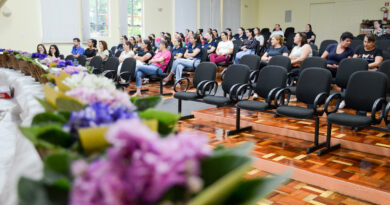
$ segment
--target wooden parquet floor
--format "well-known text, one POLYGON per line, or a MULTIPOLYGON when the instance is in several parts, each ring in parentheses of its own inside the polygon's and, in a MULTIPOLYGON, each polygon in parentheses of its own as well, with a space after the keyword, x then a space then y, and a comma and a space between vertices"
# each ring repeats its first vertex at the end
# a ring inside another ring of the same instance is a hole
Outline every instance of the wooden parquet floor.
MULTIPOLYGON (((313 154, 308 155, 304 154, 304 147, 311 143, 306 141, 254 131, 243 133, 236 136, 226 136, 226 131, 233 126, 219 123, 192 119, 190 120, 180 121, 178 127, 179 131, 189 131, 196 132, 208 135, 210 139, 209 144, 214 147, 219 145, 232 146, 241 143, 250 141, 255 143, 255 149, 253 153, 256 157, 289 165, 290 166, 297 166, 315 172, 325 170, 324 174, 332 175, 338 175, 334 177, 347 178, 344 172, 351 173, 351 176, 361 174, 364 176, 383 175, 379 180, 387 180, 390 175, 387 161, 380 163, 383 159, 378 156, 367 155, 363 161, 362 158, 363 153, 349 152, 346 150, 341 150, 328 156, 319 157, 313 154), (375 170, 380 170, 381 174, 377 174, 375 170), (331 169, 323 169, 329 166, 331 169)), ((257 204, 349 204, 372 204, 367 202, 306 183, 291 179, 288 183, 280 187, 265 200, 257 204)), ((253 169, 247 173, 247 177, 264 176, 269 175, 269 173, 257 169, 253 169)))

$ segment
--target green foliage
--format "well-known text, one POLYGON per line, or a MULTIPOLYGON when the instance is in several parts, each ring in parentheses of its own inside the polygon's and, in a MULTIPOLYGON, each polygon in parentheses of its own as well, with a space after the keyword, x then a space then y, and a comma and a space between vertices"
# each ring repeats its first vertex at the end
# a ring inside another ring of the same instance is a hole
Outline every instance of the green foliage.
POLYGON ((56 103, 58 110, 58 111, 63 112, 67 112, 78 111, 84 109, 84 105, 78 101, 74 99, 71 98, 59 97, 56 99, 56 103))
POLYGON ((151 96, 147 97, 133 97, 130 99, 133 104, 137 107, 137 111, 142 111, 147 110, 147 109, 156 107, 161 101, 161 96, 151 96))
POLYGON ((176 128, 176 124, 180 117, 180 115, 172 113, 162 111, 153 109, 149 109, 147 110, 139 113, 139 117, 143 119, 148 120, 156 119, 158 122, 158 131, 161 135, 165 136, 173 132, 174 132, 175 128, 176 128))
POLYGON ((35 126, 27 127, 19 127, 20 131, 31 141, 32 141, 35 146, 42 147, 50 149, 52 149, 58 146, 63 147, 69 147, 71 144, 71 137, 70 133, 62 131, 62 125, 60 124, 46 124, 44 125, 35 126))
POLYGON ((44 99, 36 98, 37 101, 42 105, 46 112, 52 112, 56 111, 56 108, 51 105, 44 99))
POLYGON ((61 115, 56 114, 51 112, 46 112, 42 113, 35 115, 32 121, 32 125, 35 126, 43 125, 48 124, 55 124, 57 123, 63 125, 67 123, 67 120, 61 115))

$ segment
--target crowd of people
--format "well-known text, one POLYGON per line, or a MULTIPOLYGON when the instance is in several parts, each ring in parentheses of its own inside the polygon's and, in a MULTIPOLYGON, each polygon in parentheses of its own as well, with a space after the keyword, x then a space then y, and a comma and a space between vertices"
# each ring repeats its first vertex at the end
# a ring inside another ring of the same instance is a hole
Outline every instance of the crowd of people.
MULTIPOLYGON (((261 66, 266 66, 272 57, 280 55, 289 57, 291 61, 292 72, 299 74, 301 62, 308 57, 313 56, 313 51, 310 45, 315 43, 316 35, 313 33, 311 24, 306 25, 305 32, 297 32, 294 37, 293 41, 295 46, 290 51, 285 45, 285 34, 279 24, 276 24, 272 32, 269 36, 264 36, 261 32, 260 28, 249 28, 245 29, 241 27, 237 29, 237 33, 233 35, 232 29, 228 28, 224 31, 220 33, 215 29, 210 28, 204 33, 203 29, 199 29, 195 32, 188 29, 183 33, 176 32, 173 36, 167 32, 161 32, 159 38, 152 34, 145 38, 140 35, 128 37, 124 35, 120 37, 120 43, 116 46, 115 50, 109 49, 107 43, 102 40, 89 39, 86 50, 81 46, 79 38, 74 38, 71 53, 76 60, 80 55, 84 55, 88 61, 96 56, 100 56, 105 63, 110 56, 117 55, 119 62, 118 73, 119 75, 123 62, 128 58, 136 58, 136 81, 137 91, 135 95, 141 95, 141 87, 143 82, 142 78, 148 75, 164 72, 171 58, 173 58, 173 62, 171 70, 168 76, 163 80, 165 85, 173 79, 178 80, 182 78, 183 68, 195 68, 201 63, 202 49, 207 49, 207 59, 216 64, 232 61, 234 64, 238 64, 243 56, 250 54, 258 54, 261 61, 261 66), (260 54, 258 50, 264 50, 260 54)), ((345 58, 363 58, 369 63, 369 67, 372 71, 379 67, 383 59, 382 51, 375 47, 376 36, 382 35, 383 30, 379 29, 375 29, 373 33, 367 34, 364 38, 363 46, 354 51, 350 46, 354 36, 349 32, 345 32, 341 35, 339 43, 329 45, 321 56, 327 60, 327 68, 331 71, 333 76, 335 76, 340 61, 345 58)), ((48 52, 43 44, 37 45, 37 52, 41 53, 45 53, 49 56, 58 58, 60 54, 58 47, 51 44, 48 52)), ((379 28, 377 22, 375 28, 379 28)))

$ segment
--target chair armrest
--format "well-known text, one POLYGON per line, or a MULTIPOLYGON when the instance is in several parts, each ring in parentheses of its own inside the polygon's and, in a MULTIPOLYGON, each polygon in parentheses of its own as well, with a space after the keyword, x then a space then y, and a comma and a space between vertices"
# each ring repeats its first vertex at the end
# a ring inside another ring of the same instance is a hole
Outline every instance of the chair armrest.
POLYGON ((319 111, 317 108, 321 105, 325 103, 324 102, 327 98, 328 97, 328 93, 326 92, 322 92, 320 93, 315 97, 313 105, 314 112, 319 115, 322 115, 324 113, 324 109, 319 111))
POLYGON ((238 99, 237 92, 239 87, 243 85, 244 85, 246 84, 238 83, 236 84, 235 84, 230 88, 229 93, 229 97, 231 101, 237 101, 238 99))
POLYGON ((291 92, 292 91, 288 88, 285 88, 281 89, 277 92, 275 97, 274 99, 274 103, 275 107, 278 107, 282 105, 288 105, 290 100, 291 92), (287 99, 284 98, 284 95, 287 94, 287 99))
POLYGON ((110 73, 114 73, 113 74, 112 78, 115 78, 115 73, 118 71, 112 70, 107 70, 103 72, 102 75, 108 77, 106 75, 110 73))
POLYGON ((390 102, 386 105, 385 110, 385 112, 383 116, 386 126, 387 125, 390 123, 389 118, 388 120, 388 115, 390 111, 390 102))
POLYGON ((377 99, 376 99, 373 105, 371 113, 371 117, 373 124, 379 124, 381 121, 383 117, 384 119, 385 107, 386 99, 384 98, 379 98, 377 99), (382 111, 379 118, 376 118, 376 113, 380 110, 382 111))
POLYGON ((227 69, 226 67, 221 73, 221 81, 223 81, 225 73, 226 73, 227 69))
POLYGON ((240 100, 240 101, 242 100, 249 100, 250 96, 251 98, 252 90, 253 90, 251 85, 249 84, 244 84, 240 86, 239 85, 239 89, 238 87, 236 94, 237 94, 237 101, 240 100), (244 99, 245 95, 245 93, 248 93, 246 99, 244 99))
POLYGON ((255 83, 257 80, 259 73, 259 71, 257 70, 253 71, 250 73, 250 78, 249 78, 251 83, 255 83))
POLYGON ((269 93, 268 94, 266 101, 266 102, 270 107, 273 99, 274 101, 277 91, 281 89, 280 87, 276 87, 272 89, 271 89, 269 93))
POLYGON ((208 80, 204 80, 200 82, 199 82, 196 88, 196 92, 198 96, 203 96, 202 90, 205 83, 210 82, 212 82, 208 80))
POLYGON ((338 111, 339 107, 340 104, 343 98, 342 97, 341 93, 335 93, 331 95, 326 99, 325 104, 323 110, 328 116, 330 113, 334 113, 338 111), (331 111, 328 110, 329 103, 333 100, 336 99, 337 99, 337 101, 335 110, 331 111))
MULTIPOLYGON (((125 72, 121 72, 118 77, 118 82, 120 79, 121 77, 122 79, 122 75, 129 75, 129 79, 130 78, 130 74, 132 74, 128 71, 123 71, 125 72)), ((127 80, 125 81, 130 81, 128 80, 127 80)))
POLYGON ((94 74, 101 74, 102 72, 100 68, 93 68, 91 72, 94 74))
POLYGON ((181 82, 185 80, 186 82, 187 80, 187 84, 186 87, 184 91, 185 93, 188 89, 190 84, 190 82, 189 78, 181 78, 181 79, 175 82, 173 87, 175 92, 177 92, 176 87, 176 85, 181 83, 181 82))
POLYGON ((207 95, 210 95, 215 96, 216 93, 218 88, 218 83, 215 81, 208 81, 204 83, 201 89, 200 94, 197 89, 197 94, 200 96, 205 96, 206 94, 206 91, 208 91, 208 94, 207 95), (211 93, 214 89, 214 91, 211 95, 211 93))
POLYGON ((290 72, 287 74, 287 85, 289 86, 293 86, 294 82, 294 78, 297 76, 296 73, 290 72))

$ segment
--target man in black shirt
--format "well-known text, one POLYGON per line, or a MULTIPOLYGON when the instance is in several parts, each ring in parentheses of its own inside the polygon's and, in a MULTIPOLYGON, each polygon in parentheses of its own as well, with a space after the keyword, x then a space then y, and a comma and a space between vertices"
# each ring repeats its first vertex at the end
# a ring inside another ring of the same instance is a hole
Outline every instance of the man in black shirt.
POLYGON ((364 38, 364 45, 359 47, 356 51, 353 57, 356 58, 361 58, 365 60, 369 63, 369 69, 372 70, 376 70, 379 66, 383 60, 383 55, 381 50, 375 47, 376 42, 375 37, 373 34, 367 34, 364 38))

